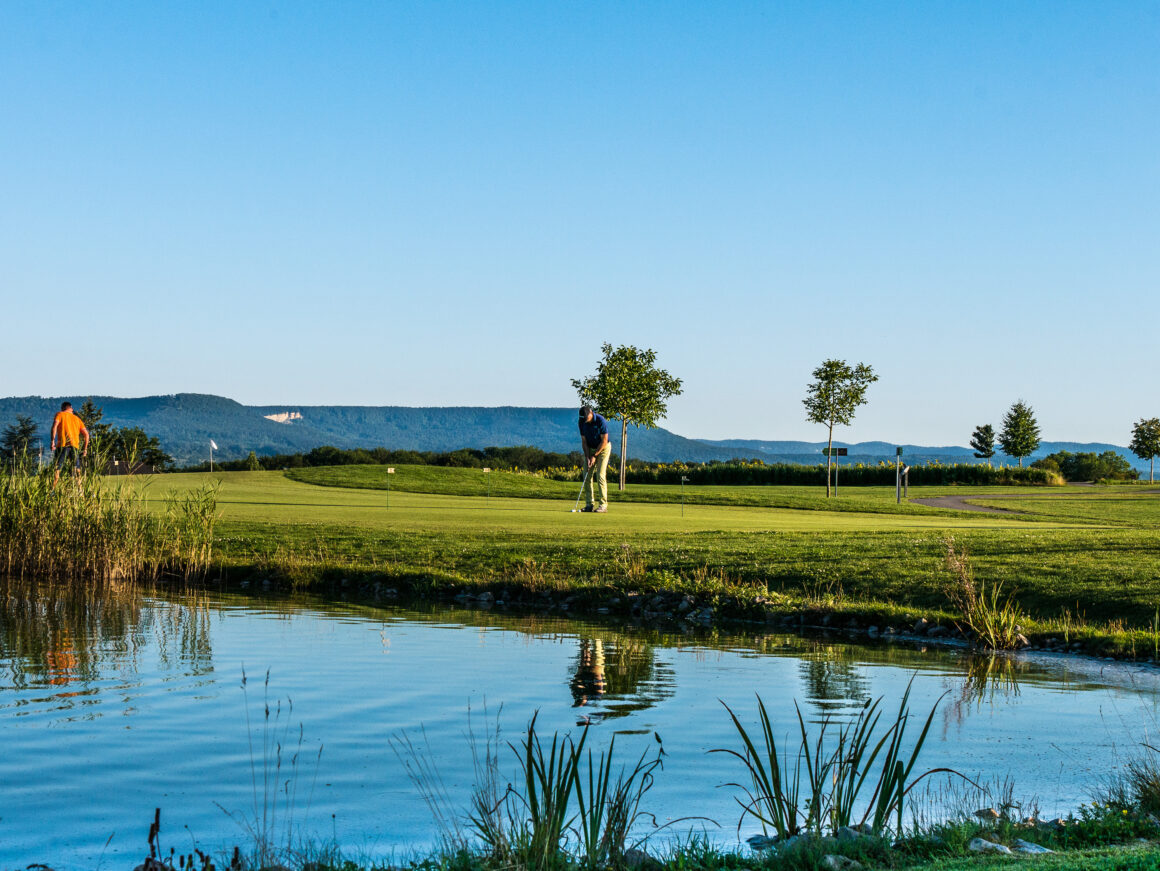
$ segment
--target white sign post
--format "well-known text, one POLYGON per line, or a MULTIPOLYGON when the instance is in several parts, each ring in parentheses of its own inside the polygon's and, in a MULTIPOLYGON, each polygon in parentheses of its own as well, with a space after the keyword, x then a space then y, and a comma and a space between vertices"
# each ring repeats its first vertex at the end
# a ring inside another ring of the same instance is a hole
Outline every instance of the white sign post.
POLYGON ((389 476, 395 474, 395 467, 387 467, 387 474, 388 476, 386 484, 386 508, 389 509, 390 478, 389 476))

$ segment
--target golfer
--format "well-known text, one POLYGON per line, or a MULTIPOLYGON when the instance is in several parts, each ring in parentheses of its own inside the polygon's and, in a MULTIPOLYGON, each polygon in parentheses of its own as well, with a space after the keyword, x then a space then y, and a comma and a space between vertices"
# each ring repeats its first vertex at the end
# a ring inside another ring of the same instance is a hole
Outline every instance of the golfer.
POLYGON ((609 432, 606 419, 595 412, 591 406, 585 405, 579 409, 579 428, 582 438, 582 446, 589 470, 589 492, 587 506, 581 510, 586 512, 605 513, 607 509, 607 468, 610 456, 609 432), (597 501, 597 488, 600 493, 597 501))
POLYGON ((75 475, 79 475, 82 452, 86 456, 89 445, 90 435, 81 418, 72 412, 72 404, 66 400, 61 406, 61 410, 55 415, 52 425, 50 437, 51 448, 53 452, 55 469, 54 484, 59 481, 61 468, 71 467, 75 475), (82 435, 84 444, 82 450, 80 442, 82 435))

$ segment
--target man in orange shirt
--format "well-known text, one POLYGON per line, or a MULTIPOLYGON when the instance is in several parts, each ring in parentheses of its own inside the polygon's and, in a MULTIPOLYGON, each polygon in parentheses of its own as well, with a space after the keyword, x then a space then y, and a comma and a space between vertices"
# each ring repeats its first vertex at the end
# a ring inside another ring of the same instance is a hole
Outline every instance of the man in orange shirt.
POLYGON ((56 468, 54 482, 59 481, 60 469, 71 466, 75 475, 79 475, 81 455, 87 455, 90 437, 88 431, 80 417, 73 413, 71 403, 66 401, 61 404, 61 411, 56 414, 53 421, 50 438, 56 468), (80 443, 82 435, 84 441, 83 452, 80 443))

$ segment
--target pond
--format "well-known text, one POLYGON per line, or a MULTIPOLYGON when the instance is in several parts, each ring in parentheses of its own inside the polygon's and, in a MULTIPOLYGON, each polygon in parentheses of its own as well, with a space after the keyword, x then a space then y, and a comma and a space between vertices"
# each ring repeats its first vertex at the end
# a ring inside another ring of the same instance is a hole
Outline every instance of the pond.
MULTIPOLYGON (((913 679, 912 709, 923 716, 943 697, 918 768, 946 766, 983 780, 1012 777, 1017 796, 1034 797, 1045 813, 1066 813, 1088 798, 1116 765, 1134 754, 1157 724, 1157 673, 1149 668, 1046 655, 995 659, 901 643, 873 645, 760 631, 695 635, 665 634, 638 627, 464 610, 414 610, 327 603, 304 597, 265 600, 218 593, 177 594, 112 589, 99 596, 9 583, 0 590, 0 869, 50 862, 55 869, 131 867, 143 858, 154 808, 162 808, 162 846, 184 852, 243 846, 264 815, 276 841, 292 829, 323 842, 332 838, 350 855, 404 859, 437 844, 439 831, 398 750, 405 738, 438 773, 453 811, 466 811, 474 776, 470 734, 480 748, 498 727, 502 741, 517 741, 535 711, 543 735, 591 725, 588 742, 599 751, 617 734, 617 757, 628 762, 661 737, 666 760, 644 805, 661 823, 695 815, 667 830, 670 837, 702 832, 723 846, 738 845, 736 792, 722 785, 741 776, 735 760, 708 750, 740 746, 722 701, 753 723, 759 693, 785 734, 793 729, 795 700, 811 724, 828 715, 848 721, 867 699, 883 695, 889 713, 913 679)), ((500 767, 513 777, 515 757, 504 747, 500 767)), ((758 830, 746 822, 741 839, 758 830)))

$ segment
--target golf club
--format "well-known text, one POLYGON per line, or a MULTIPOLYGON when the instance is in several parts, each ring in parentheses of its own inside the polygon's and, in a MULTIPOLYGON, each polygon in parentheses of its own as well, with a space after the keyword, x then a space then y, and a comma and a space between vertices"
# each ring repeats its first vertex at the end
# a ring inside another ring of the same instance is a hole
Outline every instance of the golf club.
POLYGON ((584 493, 584 489, 587 484, 589 476, 593 467, 592 465, 589 465, 585 472, 577 498, 574 507, 570 513, 577 513, 579 502, 584 493))

